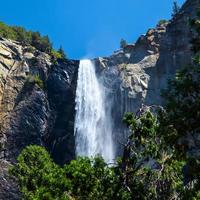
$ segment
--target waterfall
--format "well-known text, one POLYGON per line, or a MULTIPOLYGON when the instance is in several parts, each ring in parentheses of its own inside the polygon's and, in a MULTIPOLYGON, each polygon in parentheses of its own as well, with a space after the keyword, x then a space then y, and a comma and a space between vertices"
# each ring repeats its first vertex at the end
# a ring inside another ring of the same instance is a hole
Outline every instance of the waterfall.
POLYGON ((114 159, 114 155, 112 135, 112 122, 110 110, 107 105, 105 89, 98 79, 95 71, 95 67, 93 63, 89 60, 81 60, 80 63, 78 75, 76 94, 76 108, 75 125, 74 129, 76 150, 76 155, 92 157, 96 155, 100 155, 104 158, 106 162, 110 162, 114 159))

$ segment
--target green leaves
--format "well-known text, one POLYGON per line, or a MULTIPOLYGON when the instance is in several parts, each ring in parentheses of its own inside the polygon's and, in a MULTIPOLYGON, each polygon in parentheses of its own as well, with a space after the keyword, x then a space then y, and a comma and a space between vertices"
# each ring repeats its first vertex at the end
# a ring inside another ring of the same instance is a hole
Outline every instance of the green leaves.
POLYGON ((176 159, 176 155, 174 149, 166 142, 166 138, 168 138, 164 135, 170 133, 174 134, 174 129, 172 128, 167 130, 165 125, 160 123, 160 118, 168 114, 159 109, 158 116, 150 112, 151 106, 145 111, 139 114, 141 115, 136 116, 130 113, 126 114, 124 118, 124 122, 129 126, 131 131, 130 134, 129 141, 126 145, 124 155, 122 159, 122 164, 123 168, 122 175, 122 179, 130 190, 129 192, 133 200, 134 199, 173 199, 178 192, 182 192, 183 188, 183 181, 182 168, 185 163, 176 159))
POLYGON ((56 59, 66 59, 66 56, 64 51, 62 47, 60 47, 58 51, 54 50, 53 47, 53 46, 48 36, 42 36, 39 32, 27 31, 25 28, 17 26, 9 26, 5 24, 2 22, 0 22, 0 37, 3 37, 9 39, 18 41, 22 43, 22 45, 30 45, 36 48, 36 49, 51 55, 52 58, 54 62, 58 60, 56 59))
POLYGON ((192 134, 200 130, 199 112, 200 108, 200 83, 199 85, 200 79, 200 65, 195 65, 194 67, 190 66, 178 71, 176 75, 176 79, 169 81, 168 87, 162 94, 165 99, 166 103, 166 111, 167 115, 164 120, 162 118, 160 123, 168 123, 169 126, 173 126, 177 130, 176 135, 176 141, 172 140, 172 141, 177 142, 178 139, 184 136, 189 133, 192 134))
POLYGON ((48 153, 43 147, 35 146, 27 146, 22 152, 19 156, 17 160, 17 164, 10 170, 12 174, 16 177, 18 181, 23 195, 25 199, 30 200, 36 199, 41 200, 52 199, 65 200, 69 199, 64 193, 70 190, 71 186, 69 180, 65 178, 64 174, 64 170, 55 164, 50 157, 48 153))
POLYGON ((42 89, 44 89, 44 82, 43 81, 38 74, 36 75, 30 75, 27 77, 26 84, 33 84, 34 85, 35 84, 42 89))
POLYGON ((72 185, 72 192, 74 196, 78 199, 82 200, 86 199, 91 200, 99 200, 97 199, 108 200, 113 198, 115 192, 117 192, 115 187, 117 187, 117 180, 114 173, 113 168, 108 167, 104 161, 101 157, 96 157, 93 159, 78 157, 77 159, 72 161, 69 165, 65 165, 64 170, 65 168, 66 177, 69 177, 70 180, 72 185))
POLYGON ((120 180, 118 176, 115 172, 115 167, 109 167, 100 156, 93 159, 79 157, 75 160, 71 161, 71 163, 62 167, 55 164, 50 157, 48 153, 43 147, 37 146, 27 146, 22 152, 17 159, 17 163, 10 171, 17 179, 19 183, 21 191, 25 200, 68 200, 76 199, 81 200, 107 200, 114 199, 119 200, 123 199, 122 196, 127 196, 123 188, 121 188, 121 184, 120 180))

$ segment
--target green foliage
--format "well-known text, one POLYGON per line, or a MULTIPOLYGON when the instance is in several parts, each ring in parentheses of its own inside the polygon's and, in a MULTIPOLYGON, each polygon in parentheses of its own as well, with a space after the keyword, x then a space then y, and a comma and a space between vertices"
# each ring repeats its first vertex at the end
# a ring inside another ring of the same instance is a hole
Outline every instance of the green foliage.
POLYGON ((121 200, 130 200, 163 199, 168 200, 180 198, 181 199, 198 199, 199 195, 200 165, 200 161, 196 159, 190 159, 187 164, 187 172, 188 176, 191 180, 195 180, 194 187, 184 188, 184 182, 183 169, 186 165, 187 160, 181 159, 176 156, 176 150, 173 145, 168 144, 162 131, 167 127, 160 123, 159 118, 148 109, 138 115, 127 113, 123 120, 130 128, 131 134, 125 148, 123 157, 119 159, 115 166, 108 166, 100 156, 93 159, 79 157, 63 167, 57 166, 51 159, 49 155, 44 148, 35 146, 30 146, 24 149, 17 160, 17 164, 12 168, 11 172, 17 179, 19 183, 21 191, 25 199, 29 200, 34 199, 57 199, 63 200, 67 199, 88 200, 108 200, 112 199, 121 200))
MULTIPOLYGON (((199 38, 200 32, 200 10, 197 14, 196 18, 192 19, 190 19, 190 26, 194 29, 197 34, 196 37, 192 38, 191 42, 192 44, 192 49, 194 53, 199 53, 200 49, 200 36, 199 38)), ((199 56, 195 57, 195 58, 198 64, 199 62, 199 56)))
POLYGON ((158 23, 158 25, 166 24, 168 21, 164 19, 161 19, 158 23))
MULTIPOLYGON (((194 138, 199 136, 200 130, 200 84, 199 86, 200 78, 200 46, 198 42, 200 41, 200 27, 199 23, 200 13, 198 15, 195 19, 190 20, 191 25, 197 33, 195 37, 192 41, 193 46, 192 49, 194 53, 193 63, 192 66, 188 66, 178 71, 174 80, 170 80, 167 89, 163 92, 163 96, 166 101, 166 112, 161 112, 159 117, 160 125, 160 131, 163 131, 165 134, 165 141, 170 147, 174 148, 176 160, 184 159, 186 163, 183 169, 184 173, 184 177, 185 189, 182 194, 182 199, 199 199, 200 183, 200 158, 197 152, 198 144, 190 145, 190 138, 194 138)), ((195 138, 194 141, 195 144, 195 138)))
POLYGON ((5 24, 2 22, 0 22, 0 37, 18 41, 25 45, 30 45, 41 51, 51 55, 54 62, 55 61, 58 59, 66 59, 66 56, 64 51, 61 46, 58 51, 54 50, 48 36, 40 36, 42 35, 38 32, 34 32, 25 30, 23 27, 13 26, 9 26, 5 24))
POLYGON ((182 168, 185 162, 179 161, 174 159, 174 151, 171 147, 167 145, 163 136, 163 133, 159 132, 160 128, 159 129, 160 124, 157 117, 152 114, 149 109, 138 116, 129 113, 124 116, 124 121, 130 128, 132 134, 130 135, 129 140, 125 148, 124 155, 122 160, 123 172, 123 179, 125 184, 129 189, 132 199, 172 199, 176 197, 177 193, 180 193, 183 189, 183 181, 182 168))
POLYGON ((62 47, 61 45, 59 49, 58 48, 58 52, 61 56, 61 59, 66 59, 67 56, 66 55, 63 48, 62 47))
POLYGON ((10 27, 6 25, 2 22, 0 22, 0 37, 2 37, 15 40, 17 37, 16 32, 10 27))
POLYGON ((16 40, 23 43, 24 44, 29 44, 33 46, 39 50, 46 53, 50 53, 52 48, 52 45, 49 40, 48 36, 41 36, 39 32, 26 31, 24 28, 15 26, 8 26, 1 22, 0 23, 0 37, 3 37, 9 39, 16 40))
POLYGON ((26 83, 29 84, 34 84, 35 86, 35 84, 42 89, 44 89, 44 82, 43 81, 38 74, 36 75, 29 75, 27 78, 26 83))
POLYGON ((35 146, 28 146, 22 151, 17 160, 17 163, 10 171, 17 179, 19 183, 21 191, 25 200, 49 200, 53 199, 62 200, 74 199, 81 200, 100 200, 98 199, 107 200, 113 199, 120 200, 128 200, 129 194, 121 186, 119 177, 115 171, 116 171, 115 167, 109 167, 100 156, 93 159, 85 158, 78 157, 77 160, 73 160, 70 164, 60 167, 54 163, 47 152, 43 147, 35 146))
POLYGON ((186 153, 189 147, 187 143, 181 143, 181 147, 177 142, 183 137, 187 135, 193 135, 200 132, 200 84, 199 86, 200 79, 200 57, 199 53, 200 47, 194 41, 200 40, 199 19, 200 13, 196 19, 191 20, 192 27, 196 30, 197 34, 194 40, 192 40, 193 48, 192 48, 195 54, 193 61, 193 66, 188 66, 182 69, 177 71, 175 79, 169 81, 167 89, 163 91, 163 94, 162 94, 166 101, 166 113, 162 113, 160 120, 164 127, 168 127, 168 130, 174 130, 172 135, 168 134, 167 133, 169 142, 179 148, 179 155, 182 150, 182 154, 186 153))
POLYGON ((66 56, 64 51, 61 46, 58 51, 57 51, 53 49, 51 51, 51 56, 54 63, 56 64, 58 60, 65 60, 66 58, 66 56))
POLYGON ((70 163, 70 165, 65 165, 65 170, 66 176, 70 178, 72 186, 72 192, 74 196, 78 199, 82 200, 86 199, 91 200, 95 200, 102 199, 108 200, 112 198, 114 190, 110 186, 114 187, 115 186, 111 184, 115 184, 114 172, 111 168, 107 167, 105 163, 102 158, 98 157, 94 158, 95 159, 83 158, 80 157, 70 163))
POLYGON ((40 33, 38 32, 32 32, 32 38, 31 45, 35 47, 41 51, 48 53, 50 53, 52 48, 52 44, 51 44, 49 39, 48 36, 41 37, 40 33))
POLYGON ((176 75, 176 79, 169 81, 168 87, 163 93, 164 98, 165 96, 166 102, 166 107, 167 115, 165 119, 168 124, 172 124, 177 131, 177 139, 182 136, 186 135, 188 133, 192 133, 199 132, 200 128, 200 87, 199 83, 200 79, 200 65, 194 65, 196 66, 191 66, 178 71, 176 75))
POLYGON ((57 51, 53 49, 51 50, 51 54, 54 60, 55 59, 58 60, 56 59, 61 59, 62 58, 61 54, 57 51))
POLYGON ((28 146, 22 151, 17 160, 18 161, 15 167, 11 168, 10 172, 16 177, 20 185, 20 188, 23 195, 24 199, 29 200, 56 200, 54 199, 61 200, 69 200, 69 194, 66 192, 70 190, 70 182, 66 179, 64 174, 64 170, 55 164, 50 157, 48 153, 44 148, 37 146, 28 146))
POLYGON ((24 44, 31 44, 32 40, 32 32, 27 32, 23 27, 19 27, 15 26, 13 27, 9 27, 13 30, 11 31, 14 31, 16 36, 15 40, 16 40, 23 43, 24 44))

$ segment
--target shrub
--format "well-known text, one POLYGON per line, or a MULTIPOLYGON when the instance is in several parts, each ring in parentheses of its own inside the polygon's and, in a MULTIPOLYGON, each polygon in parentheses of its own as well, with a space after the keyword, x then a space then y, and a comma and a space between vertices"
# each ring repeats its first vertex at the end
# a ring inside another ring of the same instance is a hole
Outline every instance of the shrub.
POLYGON ((16 35, 16 40, 23 43, 24 44, 31 44, 32 37, 31 33, 32 34, 31 32, 27 32, 23 27, 19 27, 15 26, 11 28, 15 33, 16 35))
POLYGON ((63 48, 62 47, 61 45, 57 52, 61 55, 61 59, 66 59, 67 57, 65 53, 63 48))
POLYGON ((22 27, 16 26, 9 26, 5 24, 2 22, 0 22, 0 37, 3 37, 9 39, 18 41, 25 45, 30 45, 41 51, 46 53, 52 56, 52 60, 56 63, 58 59, 62 60, 66 59, 66 55, 62 47, 59 48, 57 52, 55 49, 54 50, 48 36, 40 36, 42 35, 38 32, 27 31, 27 30, 22 27))
POLYGON ((53 49, 51 51, 52 60, 55 61, 59 60, 57 59, 62 59, 62 55, 57 51, 53 49))
POLYGON ((159 25, 161 25, 167 23, 168 21, 164 19, 163 19, 159 21, 158 24, 159 25))
POLYGON ((27 31, 27 30, 22 27, 14 26, 9 26, 5 24, 2 22, 0 22, 0 37, 3 37, 9 39, 15 40, 27 45, 28 44, 32 45, 33 46, 37 49, 48 54, 51 53, 52 45, 50 41, 48 36, 40 36, 42 35, 38 32, 27 31))
POLYGON ((36 75, 29 75, 27 78, 27 83, 31 84, 35 84, 41 88, 42 89, 44 89, 44 82, 43 81, 38 74, 36 75))
POLYGON ((32 32, 31 35, 32 40, 31 41, 31 45, 35 47, 39 50, 43 52, 50 53, 52 48, 52 45, 50 41, 48 36, 41 37, 40 33, 38 32, 32 32))
POLYGON ((108 200, 112 199, 114 197, 115 187, 115 178, 113 169, 108 167, 104 161, 101 157, 97 157, 93 159, 78 157, 77 159, 72 161, 69 165, 65 165, 65 170, 66 176, 71 179, 70 180, 72 185, 72 193, 80 200, 100 200, 98 199, 108 200))
POLYGON ((16 40, 17 39, 17 35, 15 31, 10 27, 6 25, 2 22, 0 22, 0 37, 8 38, 9 39, 16 40))
POLYGON ((58 60, 62 60, 62 61, 66 59, 66 56, 64 51, 61 46, 58 51, 57 51, 53 49, 51 51, 51 57, 54 64, 58 64, 57 63, 58 60))
POLYGON ((173 153, 173 149, 166 142, 164 136, 165 132, 160 132, 160 124, 158 118, 150 112, 150 108, 136 116, 132 113, 127 113, 124 118, 123 122, 124 121, 130 129, 131 133, 128 141, 124 151, 124 155, 122 159, 122 174, 123 174, 122 178, 129 189, 132 199, 170 199, 174 199, 178 193, 182 192, 183 188, 183 184, 182 179, 183 178, 182 169, 184 163, 181 159, 180 161, 175 159, 173 153))
POLYGON ((53 162, 48 153, 43 147, 31 145, 25 148, 18 157, 16 166, 12 167, 10 171, 17 179, 19 183, 21 191, 25 200, 53 200, 55 199, 60 200, 69 200, 70 195, 66 192, 70 189, 70 183, 65 177, 63 169, 58 166, 53 162))
POLYGON ((98 199, 107 200, 113 199, 120 200, 129 200, 129 195, 122 186, 118 177, 115 173, 115 168, 107 166, 107 165, 101 157, 97 157, 93 159, 79 157, 75 160, 71 161, 71 163, 62 167, 60 167, 53 162, 48 153, 44 148, 39 146, 32 145, 25 148, 21 153, 17 159, 17 164, 10 169, 11 174, 16 177, 20 187, 22 193, 25 200, 55 200, 72 200, 73 198, 79 200, 100 200, 98 199))

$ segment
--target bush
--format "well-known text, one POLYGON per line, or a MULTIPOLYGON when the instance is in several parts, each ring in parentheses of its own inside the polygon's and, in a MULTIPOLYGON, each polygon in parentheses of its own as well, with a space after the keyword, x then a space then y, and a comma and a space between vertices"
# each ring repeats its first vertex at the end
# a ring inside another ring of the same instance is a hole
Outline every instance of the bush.
POLYGON ((66 59, 67 57, 65 53, 63 48, 62 47, 61 45, 59 49, 58 48, 58 52, 61 56, 61 59, 66 59))
POLYGON ((101 157, 97 157, 93 159, 85 158, 80 157, 75 160, 71 161, 71 163, 62 167, 60 167, 53 162, 48 153, 43 147, 31 145, 27 147, 22 151, 17 160, 17 164, 10 169, 10 173, 16 177, 20 187, 22 193, 25 200, 68 200, 72 199, 83 200, 108 200, 112 199, 121 200, 129 200, 129 195, 123 187, 120 182, 119 177, 115 173, 115 168, 107 166, 107 165, 101 157))
POLYGON ((51 57, 54 64, 57 64, 57 61, 60 60, 64 61, 66 58, 66 56, 64 51, 61 46, 58 51, 57 51, 53 49, 51 51, 51 57))
POLYGON ((31 45, 35 47, 39 50, 43 52, 45 52, 49 54, 51 52, 52 46, 51 42, 50 41, 48 36, 41 37, 40 33, 38 32, 32 32, 31 35, 31 45))
POLYGON ((62 59, 62 55, 57 51, 53 49, 51 51, 51 55, 54 60, 61 59, 62 59))
POLYGON ((22 27, 14 26, 9 26, 5 24, 2 22, 0 22, 0 37, 18 41, 25 45, 30 45, 34 47, 38 50, 44 52, 48 54, 52 57, 52 61, 55 63, 56 63, 58 59, 62 60, 66 59, 66 55, 62 47, 59 48, 57 52, 55 49, 54 50, 48 36, 40 36, 42 35, 38 32, 27 31, 27 30, 22 27))
POLYGON ((0 37, 8 38, 9 39, 16 40, 17 39, 17 35, 15 31, 10 27, 6 25, 2 22, 0 22, 0 37))
POLYGON ((42 89, 44 89, 44 83, 42 79, 41 79, 39 75, 30 75, 27 77, 27 81, 26 82, 30 84, 35 84, 41 88, 42 89))
POLYGON ((55 199, 60 200, 69 200, 69 194, 66 192, 70 190, 70 183, 65 177, 63 169, 58 166, 53 162, 48 153, 43 147, 31 145, 25 148, 18 157, 16 166, 11 168, 10 171, 17 179, 19 183, 21 191, 25 200, 53 200, 55 199))
POLYGON ((101 199, 108 200, 112 199, 114 197, 115 187, 115 183, 116 179, 115 178, 113 169, 108 167, 104 161, 101 157, 97 157, 93 159, 78 157, 77 160, 72 161, 70 164, 65 166, 65 172, 67 177, 69 177, 72 185, 72 192, 78 199, 83 200, 87 199, 88 200, 97 200, 101 199))
POLYGON ((164 136, 165 132, 160 132, 160 123, 157 117, 151 113, 150 108, 138 115, 134 115, 133 113, 127 113, 124 118, 123 122, 124 121, 130 129, 131 133, 128 143, 125 147, 124 154, 122 161, 122 172, 123 176, 122 177, 127 186, 130 190, 130 192, 132 199, 175 199, 177 194, 183 192, 183 186, 182 177, 183 179, 182 168, 185 163, 181 160, 176 160, 173 154, 174 149, 169 146, 166 142, 164 136))
POLYGON ((24 44, 31 44, 32 37, 32 33, 31 32, 27 32, 24 28, 15 26, 11 28, 15 33, 16 35, 16 40, 23 43, 24 44))
POLYGON ((158 24, 158 25, 162 25, 167 23, 168 21, 164 19, 163 19, 159 21, 158 24))

